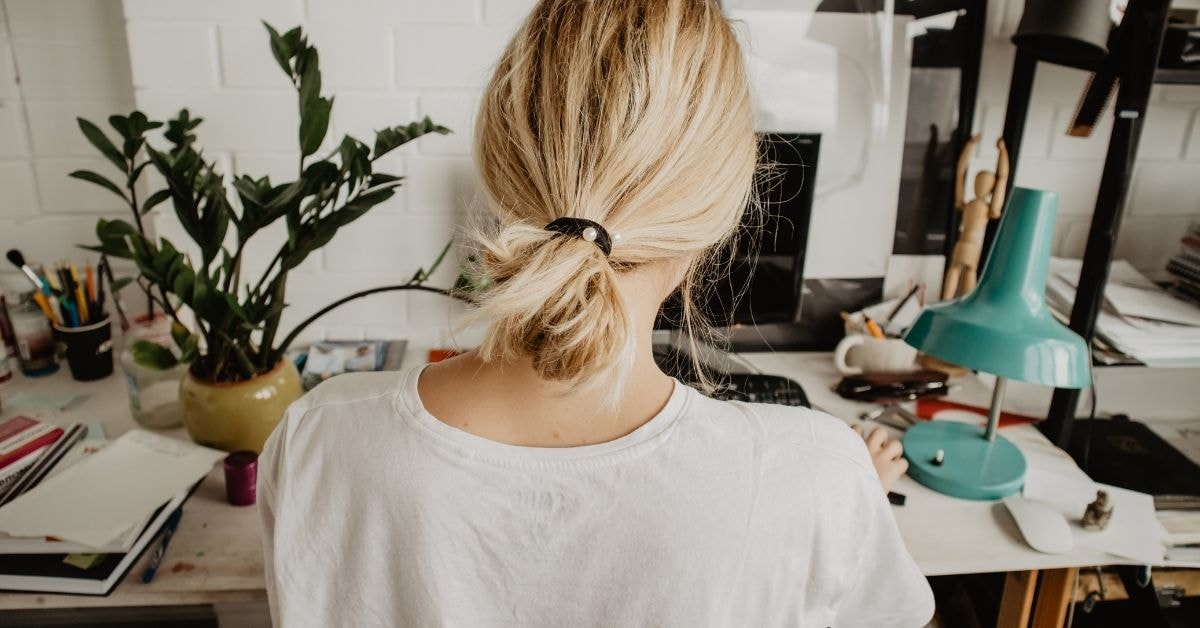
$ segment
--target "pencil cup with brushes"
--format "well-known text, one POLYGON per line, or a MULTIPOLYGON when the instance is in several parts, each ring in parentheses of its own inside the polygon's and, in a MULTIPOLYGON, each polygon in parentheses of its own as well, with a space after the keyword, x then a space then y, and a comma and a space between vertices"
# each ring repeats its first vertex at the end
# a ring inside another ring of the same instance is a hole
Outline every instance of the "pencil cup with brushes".
POLYGON ((90 263, 85 265, 82 274, 74 263, 65 262, 56 266, 54 273, 40 272, 29 265, 20 250, 12 249, 6 253, 7 259, 23 273, 31 285, 30 299, 53 329, 53 338, 58 342, 58 352, 65 356, 72 376, 78 381, 90 381, 104 378, 113 373, 113 352, 110 320, 105 307, 105 293, 102 285, 104 276, 104 260, 98 274, 90 263))

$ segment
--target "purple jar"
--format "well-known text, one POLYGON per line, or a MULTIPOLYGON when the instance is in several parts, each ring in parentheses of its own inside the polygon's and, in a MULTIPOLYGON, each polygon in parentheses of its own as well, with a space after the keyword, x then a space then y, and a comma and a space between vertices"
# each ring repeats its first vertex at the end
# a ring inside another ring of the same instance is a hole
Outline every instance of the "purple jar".
POLYGON ((252 505, 256 503, 256 491, 258 454, 252 451, 239 451, 230 454, 224 460, 225 481, 228 501, 231 505, 240 506, 252 505))

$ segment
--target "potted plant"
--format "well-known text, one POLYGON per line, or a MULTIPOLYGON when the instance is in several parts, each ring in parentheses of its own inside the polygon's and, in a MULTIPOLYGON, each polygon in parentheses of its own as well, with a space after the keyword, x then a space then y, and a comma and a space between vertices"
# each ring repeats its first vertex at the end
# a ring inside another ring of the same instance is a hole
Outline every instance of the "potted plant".
POLYGON ((133 221, 100 219, 96 227, 99 244, 87 247, 108 256, 132 260, 138 270, 136 281, 151 302, 170 318, 174 349, 141 340, 131 348, 137 363, 169 369, 182 362, 191 365, 180 386, 183 422, 196 442, 229 450, 249 449, 258 451, 288 405, 302 394, 298 373, 283 356, 302 331, 323 314, 353 299, 388 290, 424 290, 450 295, 449 291, 423 285, 445 256, 450 244, 428 270, 419 269, 406 283, 359 292, 334 302, 285 333, 280 330, 290 272, 331 240, 338 231, 394 195, 403 178, 373 169, 380 157, 426 134, 450 132, 428 119, 377 131, 372 147, 348 135, 326 156, 317 155, 328 129, 334 99, 322 96, 318 53, 297 27, 281 35, 268 24, 271 52, 297 91, 300 115, 297 178, 280 184, 266 177, 236 176, 229 191, 225 178, 196 145, 195 129, 202 123, 185 109, 165 125, 162 150, 150 144, 149 133, 164 126, 139 112, 108 118, 120 141, 115 143, 93 123, 78 119, 82 133, 123 175, 121 186, 94 171, 75 171, 70 176, 96 184, 121 197, 131 210, 133 221), (247 246, 258 233, 281 220, 286 225, 287 237, 261 276, 244 276, 243 257, 247 246), (199 254, 195 260, 167 239, 148 236, 142 216, 167 201, 199 254), (150 166, 164 177, 167 186, 139 199, 140 175, 150 166))

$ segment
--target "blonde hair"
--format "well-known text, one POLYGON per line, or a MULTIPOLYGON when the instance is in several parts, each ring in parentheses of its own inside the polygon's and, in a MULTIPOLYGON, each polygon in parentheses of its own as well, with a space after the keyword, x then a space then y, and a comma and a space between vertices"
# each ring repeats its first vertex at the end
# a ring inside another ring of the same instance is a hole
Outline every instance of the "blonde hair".
POLYGON ((507 361, 529 356, 538 375, 576 388, 605 384, 618 395, 635 355, 634 329, 617 281, 619 274, 653 262, 690 261, 683 283, 685 330, 702 324, 687 300, 706 255, 732 235, 751 197, 757 153, 748 85, 739 44, 715 0, 642 0, 632 1, 544 0, 538 4, 504 52, 485 91, 477 121, 476 160, 495 220, 489 228, 476 231, 479 271, 490 285, 479 300, 479 314, 491 323, 480 350, 482 359, 507 361), (593 220, 620 236, 608 257, 592 242, 547 231, 544 226, 561 216, 593 220))

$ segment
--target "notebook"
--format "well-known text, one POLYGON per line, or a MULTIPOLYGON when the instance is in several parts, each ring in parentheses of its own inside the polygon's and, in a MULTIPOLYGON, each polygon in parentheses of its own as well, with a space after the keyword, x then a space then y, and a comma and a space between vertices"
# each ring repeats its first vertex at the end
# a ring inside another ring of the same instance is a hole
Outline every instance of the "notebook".
POLYGON ((108 554, 97 564, 87 569, 83 569, 64 563, 67 553, 47 554, 25 554, 5 555, 0 562, 0 590, 104 596, 111 592, 155 538, 173 512, 180 507, 199 483, 175 496, 166 504, 155 511, 149 522, 142 530, 128 552, 121 554, 108 554))
POLYGON ((1143 423, 1115 418, 1110 420, 1077 421, 1072 432, 1070 452, 1084 466, 1084 451, 1087 449, 1085 471, 1096 481, 1154 495, 1156 508, 1181 508, 1185 503, 1200 501, 1200 467, 1143 423))

